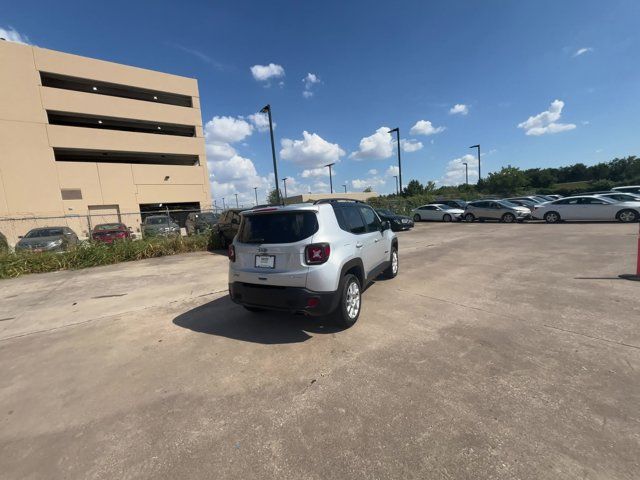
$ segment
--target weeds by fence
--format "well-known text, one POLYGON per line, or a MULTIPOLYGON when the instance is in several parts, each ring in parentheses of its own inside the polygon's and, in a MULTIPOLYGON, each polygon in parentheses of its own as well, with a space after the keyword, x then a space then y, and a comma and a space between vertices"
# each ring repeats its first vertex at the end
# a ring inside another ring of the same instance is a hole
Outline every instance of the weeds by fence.
POLYGON ((207 233, 185 237, 158 237, 149 239, 117 241, 110 244, 94 242, 83 242, 78 246, 68 251, 59 253, 47 252, 34 253, 26 252, 0 254, 0 279, 12 278, 31 273, 42 273, 63 270, 72 270, 144 259, 189 252, 213 250, 222 248, 218 236, 207 233))

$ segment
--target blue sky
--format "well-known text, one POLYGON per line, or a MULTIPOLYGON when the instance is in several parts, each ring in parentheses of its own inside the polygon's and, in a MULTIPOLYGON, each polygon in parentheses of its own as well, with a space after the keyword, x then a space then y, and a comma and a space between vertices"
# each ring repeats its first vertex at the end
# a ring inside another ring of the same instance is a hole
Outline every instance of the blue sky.
POLYGON ((289 192, 326 190, 326 170, 317 167, 336 160, 334 187, 347 183, 349 190, 361 190, 369 184, 382 193, 395 189, 390 166, 396 165, 395 147, 381 127, 399 127, 404 140, 403 178, 455 183, 463 180, 462 160, 471 144, 483 145, 483 174, 509 164, 525 168, 563 165, 580 161, 589 164, 639 152, 640 48, 637 21, 640 16, 640 3, 634 0, 500 1, 408 1, 386 2, 358 1, 232 1, 194 2, 60 2, 52 9, 49 2, 5 2, 0 13, 0 27, 38 46, 198 78, 206 131, 214 199, 238 193, 248 202, 256 185, 265 196, 272 169, 268 134, 255 114, 266 102, 273 106, 280 177, 289 176, 289 192))

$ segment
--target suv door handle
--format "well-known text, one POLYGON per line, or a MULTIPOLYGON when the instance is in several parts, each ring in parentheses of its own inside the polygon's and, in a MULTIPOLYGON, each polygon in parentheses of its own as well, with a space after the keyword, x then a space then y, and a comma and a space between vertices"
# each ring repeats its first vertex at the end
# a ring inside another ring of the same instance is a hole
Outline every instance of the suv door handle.
POLYGON ((378 238, 373 241, 376 243, 377 243, 381 240, 378 238))
POLYGON ((362 248, 363 246, 363 244, 361 243, 356 243, 356 248, 362 248))

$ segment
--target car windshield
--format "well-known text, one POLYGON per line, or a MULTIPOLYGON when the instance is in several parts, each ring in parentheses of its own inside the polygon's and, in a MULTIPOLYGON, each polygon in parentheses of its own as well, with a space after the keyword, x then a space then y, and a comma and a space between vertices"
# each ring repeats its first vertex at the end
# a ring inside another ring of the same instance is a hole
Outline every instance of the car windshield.
POLYGON ((41 237, 58 236, 63 235, 63 228, 45 228, 32 230, 24 237, 26 238, 36 238, 41 237))
POLYGON ((166 224, 170 221, 168 217, 164 216, 160 217, 148 217, 145 219, 145 223, 149 225, 157 225, 166 224))
POLYGON ((385 209, 380 209, 376 210, 377 213, 386 216, 395 216, 395 214, 389 210, 385 209))
POLYGON ((113 230, 120 230, 125 228, 126 227, 122 224, 118 223, 113 223, 109 224, 104 224, 96 225, 95 228, 96 231, 113 230))
POLYGON ((520 206, 516 204, 506 200, 502 200, 498 202, 496 202, 506 207, 512 208, 520 206))
POLYGON ((238 240, 243 243, 273 244, 282 243, 294 243, 309 237, 315 233, 318 229, 318 225, 316 213, 308 211, 300 211, 296 212, 282 212, 266 214, 256 214, 244 216, 241 227, 238 234, 238 240))
POLYGON ((196 214, 196 218, 199 220, 207 222, 215 222, 218 218, 215 214, 211 213, 199 213, 201 214, 196 214))
POLYGON ((438 206, 444 210, 449 210, 458 209, 458 207, 450 205, 443 204, 438 206))

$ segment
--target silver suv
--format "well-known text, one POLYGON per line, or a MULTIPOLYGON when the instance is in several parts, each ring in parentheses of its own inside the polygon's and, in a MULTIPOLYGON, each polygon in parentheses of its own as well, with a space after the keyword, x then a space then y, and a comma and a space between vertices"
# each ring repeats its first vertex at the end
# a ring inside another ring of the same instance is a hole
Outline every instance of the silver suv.
POLYGON ((388 278, 397 276, 399 264, 397 236, 392 231, 388 222, 382 222, 372 208, 362 202, 332 199, 318 201, 314 204, 304 204, 262 208, 244 211, 238 233, 229 247, 229 291, 231 299, 253 313, 265 309, 286 311, 315 316, 331 315, 345 328, 357 322, 361 309, 361 294, 366 284, 382 273, 388 278))
POLYGON ((505 200, 483 200, 468 203, 465 209, 463 217, 466 222, 471 222, 477 219, 481 221, 488 219, 497 220, 506 223, 512 223, 516 221, 520 221, 531 217, 531 212, 528 208, 514 204, 505 200))

